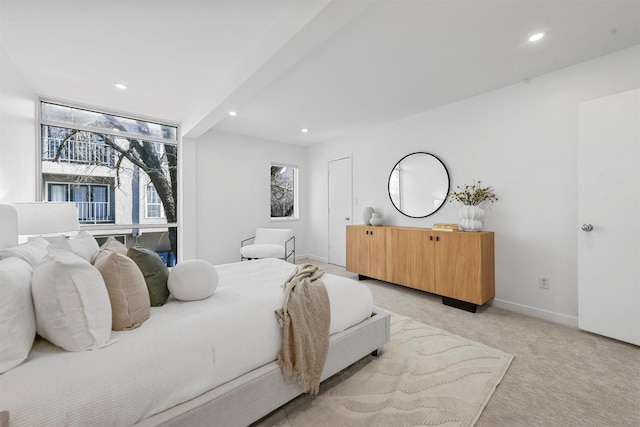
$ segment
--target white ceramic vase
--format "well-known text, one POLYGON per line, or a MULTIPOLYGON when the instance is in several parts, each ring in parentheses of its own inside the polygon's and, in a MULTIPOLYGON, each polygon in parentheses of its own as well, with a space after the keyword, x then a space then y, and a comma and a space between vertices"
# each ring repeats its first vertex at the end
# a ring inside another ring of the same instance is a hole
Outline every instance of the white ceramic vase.
POLYGON ((381 214, 377 213, 373 212, 370 219, 370 224, 376 226, 378 226, 383 225, 384 221, 384 220, 381 214))
POLYGON ((370 225, 370 219, 373 213, 374 213, 374 209, 371 207, 365 207, 363 210, 363 223, 366 225, 370 225))
POLYGON ((471 205, 466 205, 461 208, 459 212, 461 219, 459 225, 460 229, 464 231, 481 231, 483 224, 484 211, 482 207, 471 205))

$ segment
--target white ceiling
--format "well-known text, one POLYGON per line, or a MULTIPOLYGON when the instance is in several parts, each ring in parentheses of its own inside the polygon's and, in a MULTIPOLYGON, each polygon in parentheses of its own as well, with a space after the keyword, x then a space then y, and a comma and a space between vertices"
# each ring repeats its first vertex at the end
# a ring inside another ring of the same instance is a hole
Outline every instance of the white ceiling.
POLYGON ((180 0, 0 0, 0 44, 19 72, 38 95, 181 124, 186 137, 196 137, 213 127, 222 131, 299 144, 321 142, 522 81, 640 43, 640 0, 625 1, 603 0, 536 1, 440 0, 180 0), (527 37, 541 30, 548 35, 536 44, 527 43, 527 37), (116 80, 130 86, 125 92, 112 87, 116 80), (230 109, 239 112, 235 118, 228 115, 230 109))

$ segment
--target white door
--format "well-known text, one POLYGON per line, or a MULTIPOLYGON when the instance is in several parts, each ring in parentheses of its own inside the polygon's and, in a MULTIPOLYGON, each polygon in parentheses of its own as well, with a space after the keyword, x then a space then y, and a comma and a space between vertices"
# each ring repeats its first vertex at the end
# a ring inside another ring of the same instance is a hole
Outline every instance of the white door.
POLYGON ((346 225, 352 224, 352 187, 351 158, 344 158, 328 162, 328 182, 329 214, 328 212, 329 222, 328 229, 329 233, 328 262, 340 266, 346 266, 346 225))
POLYGON ((634 90, 582 103, 579 110, 578 207, 579 328, 635 344, 640 345, 640 90, 634 90))

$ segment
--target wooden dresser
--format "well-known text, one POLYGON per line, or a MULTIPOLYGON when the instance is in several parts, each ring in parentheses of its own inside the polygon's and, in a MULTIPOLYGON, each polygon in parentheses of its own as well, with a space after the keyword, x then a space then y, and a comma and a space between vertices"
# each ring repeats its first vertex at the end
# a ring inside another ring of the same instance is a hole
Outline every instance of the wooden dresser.
POLYGON ((494 232, 435 231, 431 229, 388 226, 376 226, 354 225, 347 227, 347 251, 346 270, 359 274, 360 279, 372 278, 425 291, 442 296, 444 304, 474 312, 477 306, 485 303, 495 296, 494 279, 494 232))

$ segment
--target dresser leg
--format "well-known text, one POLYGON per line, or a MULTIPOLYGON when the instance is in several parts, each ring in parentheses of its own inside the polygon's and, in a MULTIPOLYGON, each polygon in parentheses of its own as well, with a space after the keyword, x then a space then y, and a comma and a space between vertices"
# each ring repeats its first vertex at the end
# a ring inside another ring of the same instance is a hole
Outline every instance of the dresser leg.
POLYGON ((472 303, 455 299, 448 297, 442 296, 442 300, 443 304, 449 306, 460 309, 470 312, 475 313, 476 311, 477 305, 472 303))
POLYGON ((363 276, 365 275, 358 274, 358 280, 366 280, 370 278, 367 276, 363 276))

